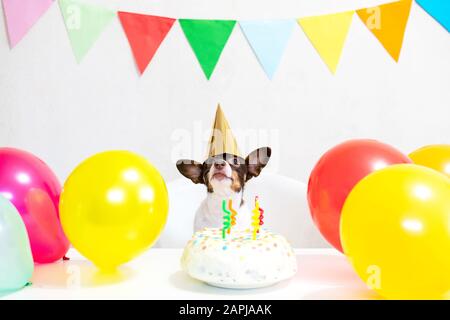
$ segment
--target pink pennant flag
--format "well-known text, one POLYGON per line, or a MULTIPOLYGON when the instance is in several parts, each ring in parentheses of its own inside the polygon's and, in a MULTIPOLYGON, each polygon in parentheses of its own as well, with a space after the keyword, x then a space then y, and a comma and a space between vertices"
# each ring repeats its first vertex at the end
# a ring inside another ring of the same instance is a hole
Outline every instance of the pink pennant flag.
POLYGON ((3 0, 3 5, 9 39, 10 47, 13 48, 27 33, 30 29, 47 10, 53 2, 53 0, 3 0))

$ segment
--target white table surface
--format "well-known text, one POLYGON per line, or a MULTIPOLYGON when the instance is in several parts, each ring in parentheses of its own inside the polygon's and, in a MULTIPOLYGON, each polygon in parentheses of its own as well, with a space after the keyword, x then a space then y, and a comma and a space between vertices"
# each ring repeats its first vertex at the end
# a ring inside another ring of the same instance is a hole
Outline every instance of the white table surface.
POLYGON ((182 253, 181 249, 154 249, 150 250, 146 253, 120 268, 119 272, 113 275, 101 274, 93 265, 72 249, 67 253, 71 260, 44 265, 37 265, 32 279, 32 285, 14 292, 0 292, 0 298, 5 299, 191 299, 195 300, 222 299, 234 300, 257 299, 374 299, 379 298, 373 291, 369 290, 357 276, 344 256, 335 250, 331 249, 297 249, 298 273, 292 279, 267 288, 247 290, 234 290, 211 287, 186 275, 180 268, 179 261, 182 253))

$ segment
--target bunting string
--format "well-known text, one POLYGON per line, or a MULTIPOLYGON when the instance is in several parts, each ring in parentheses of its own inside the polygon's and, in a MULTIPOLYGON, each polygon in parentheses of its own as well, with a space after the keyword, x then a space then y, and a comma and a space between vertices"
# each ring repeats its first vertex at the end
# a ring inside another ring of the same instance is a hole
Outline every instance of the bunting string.
MULTIPOLYGON (((80 63, 113 19, 117 17, 121 24, 139 73, 142 75, 148 67, 160 46, 177 20, 205 76, 209 80, 237 23, 269 80, 273 78, 281 61, 293 30, 296 25, 303 31, 322 60, 332 74, 336 72, 355 13, 368 30, 394 60, 398 62, 405 32, 413 0, 401 0, 372 7, 330 14, 289 19, 267 20, 247 20, 179 19, 132 12, 115 11, 98 5, 92 4, 85 0, 2 0, 10 48, 12 49, 25 37, 28 32, 47 11, 54 2, 58 2, 75 59, 80 63)), ((422 0, 415 0, 421 8, 450 33, 450 1, 422 0)))

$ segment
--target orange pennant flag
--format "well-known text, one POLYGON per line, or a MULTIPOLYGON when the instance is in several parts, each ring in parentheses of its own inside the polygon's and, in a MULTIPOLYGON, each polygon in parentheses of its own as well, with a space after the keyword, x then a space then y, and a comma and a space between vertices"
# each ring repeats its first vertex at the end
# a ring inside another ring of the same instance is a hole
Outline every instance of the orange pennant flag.
POLYGON ((358 15, 367 28, 371 31, 384 47, 395 61, 398 61, 403 41, 404 34, 410 11, 412 0, 399 0, 401 1, 381 5, 374 7, 362 9, 356 11, 358 15))

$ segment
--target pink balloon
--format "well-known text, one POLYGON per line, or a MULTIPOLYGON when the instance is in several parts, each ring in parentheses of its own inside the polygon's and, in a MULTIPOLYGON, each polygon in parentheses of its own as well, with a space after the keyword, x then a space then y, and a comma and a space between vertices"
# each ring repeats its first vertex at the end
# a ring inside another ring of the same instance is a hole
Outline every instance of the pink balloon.
POLYGON ((61 191, 61 186, 56 176, 44 162, 30 153, 21 150, 10 148, 0 148, 0 194, 12 202, 19 212, 26 226, 30 241, 34 261, 38 263, 48 263, 56 261, 62 258, 67 252, 70 245, 62 229, 59 217, 59 199, 61 191))

